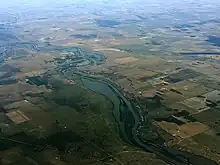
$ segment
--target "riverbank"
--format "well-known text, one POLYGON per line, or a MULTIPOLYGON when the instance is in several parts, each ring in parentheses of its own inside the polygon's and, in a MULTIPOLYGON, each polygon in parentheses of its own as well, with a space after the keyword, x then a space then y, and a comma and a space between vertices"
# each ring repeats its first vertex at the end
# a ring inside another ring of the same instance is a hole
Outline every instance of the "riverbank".
POLYGON ((190 153, 178 151, 177 150, 151 143, 145 143, 139 138, 137 134, 137 130, 140 125, 141 121, 140 116, 137 109, 135 109, 135 106, 131 106, 132 103, 126 98, 124 93, 110 80, 103 77, 102 76, 88 75, 84 72, 75 72, 75 74, 82 76, 84 80, 88 81, 87 83, 83 83, 85 87, 95 92, 100 93, 111 99, 116 105, 114 111, 121 112, 120 107, 120 101, 121 101, 124 107, 123 109, 124 111, 123 113, 119 113, 113 112, 115 118, 118 123, 121 132, 124 137, 127 141, 131 142, 135 145, 142 148, 147 151, 156 154, 158 158, 162 159, 167 163, 173 165, 190 165, 188 164, 197 165, 201 165, 201 163, 205 163, 211 165, 217 165, 217 163, 205 158, 190 153), (110 93, 105 91, 110 89, 112 92, 110 93), (100 84, 104 85, 101 88, 100 84), (121 99, 119 101, 116 99, 121 99), (120 118, 123 119, 124 120, 120 120, 120 118))

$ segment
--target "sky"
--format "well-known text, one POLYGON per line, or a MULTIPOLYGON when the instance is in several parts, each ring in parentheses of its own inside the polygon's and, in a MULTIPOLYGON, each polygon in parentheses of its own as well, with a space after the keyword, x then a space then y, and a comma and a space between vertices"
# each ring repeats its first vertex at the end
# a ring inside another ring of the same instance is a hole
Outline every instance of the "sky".
POLYGON ((219 5, 220 1, 220 0, 0 0, 0 9, 5 11, 10 10, 21 10, 29 8, 29 9, 34 8, 38 8, 42 7, 49 6, 53 7, 54 6, 74 4, 82 3, 87 4, 94 4, 98 3, 105 4, 115 4, 119 3, 120 5, 131 5, 135 6, 135 5, 144 3, 145 4, 154 4, 159 5, 159 6, 164 8, 165 5, 168 9, 171 6, 175 6, 176 8, 181 7, 187 8, 188 7, 193 3, 193 4, 197 4, 198 6, 202 4, 211 5, 215 5, 215 4, 219 5))

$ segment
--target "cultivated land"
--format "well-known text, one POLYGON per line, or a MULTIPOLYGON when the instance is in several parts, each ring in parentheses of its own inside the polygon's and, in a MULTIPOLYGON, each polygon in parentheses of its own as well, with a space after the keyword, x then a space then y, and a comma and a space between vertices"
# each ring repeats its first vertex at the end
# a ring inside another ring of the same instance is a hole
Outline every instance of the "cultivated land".
POLYGON ((213 1, 208 4, 204 1, 198 2, 177 2, 173 3, 160 1, 148 4, 144 1, 137 0, 137 2, 94 3, 88 2, 83 4, 75 2, 67 5, 55 4, 42 7, 35 7, 31 10, 25 9, 7 12, 1 11, 0 38, 0 164, 5 165, 99 165, 103 164, 116 165, 160 165, 171 164, 169 156, 161 149, 170 148, 192 155, 179 164, 187 164, 200 165, 208 159, 220 165, 220 30, 219 3, 213 1), (113 98, 116 87, 132 105, 138 117, 137 127, 133 126, 135 121, 126 110, 129 109, 122 97, 113 98), (152 153, 148 152, 137 142, 137 138, 152 149, 152 153), (114 111, 119 104, 119 112, 114 111), (125 127, 124 133, 121 128, 124 123, 125 127), (195 155, 202 156, 199 160, 195 155), (135 127, 135 132, 130 130, 135 127))

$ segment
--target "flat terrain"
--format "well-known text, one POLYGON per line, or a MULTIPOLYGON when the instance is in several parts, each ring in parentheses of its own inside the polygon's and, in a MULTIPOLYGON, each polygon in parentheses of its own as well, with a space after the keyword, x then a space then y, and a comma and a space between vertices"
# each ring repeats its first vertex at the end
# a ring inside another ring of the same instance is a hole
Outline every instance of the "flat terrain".
MULTIPOLYGON (((114 165, 166 165, 165 161, 153 153, 149 153, 126 141, 122 134, 113 111, 115 106, 109 96, 87 89, 85 83, 77 72, 106 79, 114 83, 127 99, 134 104, 140 117, 138 127, 135 133, 141 141, 158 146, 165 146, 198 155, 220 164, 220 27, 220 3, 214 0, 208 3, 204 0, 193 2, 188 0, 179 2, 175 1, 167 2, 160 0, 149 2, 142 0, 130 1, 118 0, 114 2, 96 1, 52 3, 48 0, 37 5, 26 1, 23 5, 15 4, 8 8, 0 7, 0 70, 0 164, 5 165, 97 165, 105 164, 114 165)), ((125 116, 119 117, 122 121, 125 116)), ((126 123, 127 127, 133 124, 126 123)), ((102 86, 97 87, 102 91, 102 86)))

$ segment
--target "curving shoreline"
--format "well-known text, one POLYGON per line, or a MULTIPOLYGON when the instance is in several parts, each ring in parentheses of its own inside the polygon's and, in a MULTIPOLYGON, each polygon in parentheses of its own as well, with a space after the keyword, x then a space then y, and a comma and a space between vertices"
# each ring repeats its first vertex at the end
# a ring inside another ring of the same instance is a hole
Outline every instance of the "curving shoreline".
POLYGON ((114 111, 113 113, 122 135, 125 140, 145 150, 145 151, 155 153, 158 158, 171 165, 218 165, 217 163, 204 157, 185 152, 180 151, 170 148, 151 143, 145 143, 138 137, 137 132, 140 122, 140 115, 134 105, 134 103, 130 102, 124 95, 122 91, 120 91, 115 83, 108 79, 102 76, 88 75, 87 73, 78 71, 74 73, 80 76, 85 88, 86 88, 95 92, 100 93, 110 98, 115 105, 114 111), (133 124, 131 120, 135 122, 133 124), (123 107, 123 110, 120 108, 123 107))

